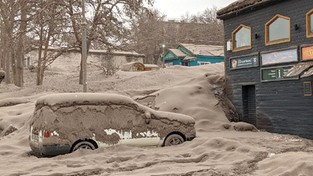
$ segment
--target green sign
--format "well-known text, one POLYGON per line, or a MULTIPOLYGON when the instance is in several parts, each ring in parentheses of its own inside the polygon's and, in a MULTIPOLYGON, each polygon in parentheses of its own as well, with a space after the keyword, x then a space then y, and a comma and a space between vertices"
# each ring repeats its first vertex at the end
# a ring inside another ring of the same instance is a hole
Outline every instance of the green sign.
POLYGON ((285 66, 283 67, 267 68, 261 69, 261 80, 264 81, 276 81, 283 80, 298 79, 298 77, 284 77, 284 75, 293 67, 291 66, 285 66))
POLYGON ((259 60, 257 55, 253 56, 238 58, 231 58, 230 61, 230 68, 233 69, 247 68, 251 67, 255 67, 259 66, 259 60))

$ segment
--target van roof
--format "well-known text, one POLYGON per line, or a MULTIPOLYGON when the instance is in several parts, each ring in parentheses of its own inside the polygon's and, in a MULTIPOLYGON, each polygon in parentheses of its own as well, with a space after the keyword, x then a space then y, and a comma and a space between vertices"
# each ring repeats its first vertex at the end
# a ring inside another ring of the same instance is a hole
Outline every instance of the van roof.
POLYGON ((114 104, 117 105, 136 106, 143 110, 148 110, 153 113, 158 115, 158 117, 168 118, 167 119, 183 121, 187 123, 191 122, 195 123, 194 119, 191 117, 183 114, 179 114, 168 112, 156 111, 140 104, 135 101, 129 97, 117 94, 101 93, 58 93, 54 94, 51 94, 40 97, 36 102, 35 111, 45 106, 49 106, 57 109, 61 107, 67 107, 75 105, 110 105, 114 104))
POLYGON ((47 105, 51 106, 60 105, 71 105, 75 104, 76 105, 82 105, 103 104, 137 104, 135 101, 128 97, 122 95, 105 93, 59 93, 55 94, 51 94, 43 96, 38 99, 36 103, 36 106, 41 105, 47 105))

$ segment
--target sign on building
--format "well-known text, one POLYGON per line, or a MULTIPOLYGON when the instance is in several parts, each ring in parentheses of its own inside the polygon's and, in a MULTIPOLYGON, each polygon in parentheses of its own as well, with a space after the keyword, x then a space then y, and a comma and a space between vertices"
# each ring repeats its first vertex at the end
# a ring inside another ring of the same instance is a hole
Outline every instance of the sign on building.
POLYGON ((253 55, 255 56, 251 56, 236 58, 231 58, 230 61, 230 68, 233 69, 237 69, 246 68, 255 67, 259 66, 259 62, 258 55, 253 55))
POLYGON ((274 52, 261 54, 261 62, 262 66, 269 65, 277 64, 282 63, 286 63, 297 62, 298 60, 298 53, 296 48, 294 49, 293 49, 281 51, 274 52))
POLYGON ((301 50, 301 57, 302 61, 313 60, 313 46, 309 46, 307 47, 302 47, 301 50))
POLYGON ((274 81, 289 80, 294 79, 298 79, 298 77, 285 77, 285 76, 292 67, 293 66, 280 66, 280 67, 262 68, 261 71, 261 81, 263 82, 274 81))

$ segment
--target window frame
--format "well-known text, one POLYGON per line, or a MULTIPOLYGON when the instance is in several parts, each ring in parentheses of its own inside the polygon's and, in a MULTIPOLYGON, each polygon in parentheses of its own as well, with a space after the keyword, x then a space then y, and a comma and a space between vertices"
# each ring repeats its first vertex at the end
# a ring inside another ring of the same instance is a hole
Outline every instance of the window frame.
POLYGON ((313 15, 313 9, 312 9, 306 13, 306 37, 309 38, 313 38, 313 32, 311 32, 311 28, 310 30, 312 23, 311 25, 311 20, 310 16, 313 15))
POLYGON ((305 97, 311 97, 312 95, 312 82, 310 81, 304 81, 303 84, 303 93, 305 97), (305 90, 305 85, 309 85, 310 87, 310 91, 308 94, 305 90))
POLYGON ((252 48, 252 28, 249 26, 243 25, 245 24, 240 24, 232 33, 232 44, 233 48, 232 50, 233 52, 237 52, 245 50, 248 50, 252 48), (250 30, 250 44, 251 45, 247 46, 236 48, 235 41, 235 34, 243 28, 246 28, 250 30))
POLYGON ((276 15, 268 21, 265 25, 265 44, 266 46, 279 44, 286 43, 291 41, 291 21, 290 17, 285 16, 277 14, 278 15, 276 15), (279 18, 281 18, 289 21, 289 34, 287 39, 282 39, 271 41, 269 41, 269 27, 274 21, 278 19, 279 18))

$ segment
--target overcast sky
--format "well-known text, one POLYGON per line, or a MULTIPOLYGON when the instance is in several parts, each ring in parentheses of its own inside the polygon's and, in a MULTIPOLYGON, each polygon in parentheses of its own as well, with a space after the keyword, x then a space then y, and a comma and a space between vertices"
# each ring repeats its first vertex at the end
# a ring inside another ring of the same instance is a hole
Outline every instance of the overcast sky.
POLYGON ((226 6, 235 1, 236 0, 155 0, 155 4, 154 7, 158 9, 162 14, 166 15, 168 19, 179 19, 179 18, 187 13, 189 13, 189 15, 197 14, 202 12, 206 9, 215 6, 219 9, 226 6))

